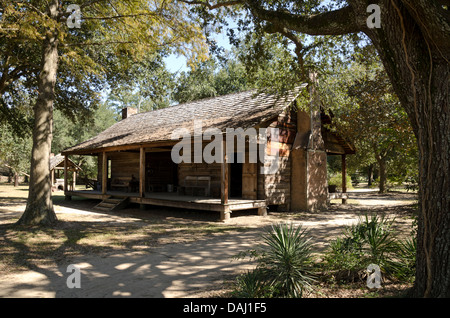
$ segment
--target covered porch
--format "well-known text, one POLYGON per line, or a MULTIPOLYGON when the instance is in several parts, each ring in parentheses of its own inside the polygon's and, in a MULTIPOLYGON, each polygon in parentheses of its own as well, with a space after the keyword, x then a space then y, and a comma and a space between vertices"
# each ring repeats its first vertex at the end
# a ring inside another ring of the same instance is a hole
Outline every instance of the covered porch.
MULTIPOLYGON (((237 187, 232 187, 233 175, 224 150, 223 163, 206 164, 175 164, 170 157, 170 152, 175 141, 171 141, 122 147, 116 147, 93 152, 64 153, 66 163, 71 155, 83 155, 96 156, 98 164, 98 174, 92 190, 84 190, 66 189, 65 194, 67 200, 74 196, 103 200, 114 198, 126 199, 127 202, 143 205, 150 205, 189 209, 215 211, 219 212, 221 222, 229 219, 232 211, 257 209, 259 215, 266 215, 266 200, 257 199, 256 192, 249 197, 240 183, 240 193, 237 195, 230 190, 237 187)), ((226 143, 224 139, 223 146, 226 147, 226 143)))

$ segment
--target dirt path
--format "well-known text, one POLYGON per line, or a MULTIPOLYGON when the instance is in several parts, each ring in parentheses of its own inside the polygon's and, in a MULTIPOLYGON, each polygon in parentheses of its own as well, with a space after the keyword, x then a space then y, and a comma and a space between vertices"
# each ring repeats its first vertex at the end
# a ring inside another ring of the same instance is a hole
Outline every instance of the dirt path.
MULTIPOLYGON (((57 265, 38 266, 26 271, 0 274, 0 297, 166 297, 164 298, 219 296, 223 287, 224 280, 232 278, 235 274, 253 266, 249 261, 232 259, 236 254, 254 247, 260 240, 260 235, 264 228, 274 223, 287 221, 298 223, 309 229, 318 251, 326 247, 328 241, 341 233, 344 226, 356 222, 361 213, 375 211, 389 214, 401 211, 404 204, 412 204, 414 196, 404 195, 381 196, 371 192, 351 193, 351 198, 359 200, 360 204, 334 205, 327 213, 302 214, 271 213, 265 218, 245 215, 232 218, 227 225, 245 229, 223 233, 215 233, 188 242, 172 243, 125 252, 102 254, 88 254, 57 265), (81 271, 81 288, 67 288, 67 280, 71 274, 67 269, 68 264, 75 264, 81 271)), ((59 215, 67 214, 75 218, 80 215, 100 219, 111 216, 87 212, 82 210, 59 207, 57 210, 59 215)), ((399 226, 409 227, 411 219, 399 217, 399 226)), ((144 211, 129 211, 128 219, 144 211)))

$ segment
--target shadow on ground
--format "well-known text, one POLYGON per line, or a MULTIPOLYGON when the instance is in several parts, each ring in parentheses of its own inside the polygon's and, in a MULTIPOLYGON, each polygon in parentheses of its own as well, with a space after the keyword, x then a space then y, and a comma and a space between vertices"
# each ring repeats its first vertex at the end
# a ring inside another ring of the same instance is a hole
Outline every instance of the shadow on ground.
POLYGON ((7 206, 0 207, 0 243, 2 247, 2 257, 21 267, 22 271, 3 272, 0 276, 0 297, 198 297, 219 296, 226 280, 254 266, 249 260, 232 258, 239 253, 256 247, 261 241, 260 234, 271 224, 282 222, 294 222, 308 229, 317 252, 323 251, 331 239, 341 234, 345 226, 356 222, 359 216, 369 213, 383 214, 397 217, 400 226, 408 227, 412 221, 406 217, 414 213, 414 196, 404 195, 399 199, 370 192, 360 193, 354 195, 361 203, 347 205, 333 204, 328 211, 317 213, 292 213, 272 212, 265 218, 258 217, 254 211, 235 213, 227 224, 217 223, 218 212, 192 211, 157 207, 142 210, 137 206, 131 206, 124 210, 107 214, 94 212, 92 208, 97 204, 97 200, 59 200, 56 209, 58 217, 62 220, 56 228, 40 229, 14 229, 11 221, 20 216, 20 211, 9 211, 7 206), (67 272, 67 266, 74 263, 80 270, 81 288, 68 289, 67 280, 72 281, 72 272, 67 272), (54 236, 53 246, 47 248, 51 255, 39 255, 39 235, 54 236), (21 235, 37 239, 33 249, 21 242, 21 235), (364 200, 388 200, 394 204, 364 204, 364 200), (106 236, 107 228, 117 239, 106 236), (102 242, 94 242, 97 234, 102 242), (36 263, 36 259, 48 260, 36 263), (86 244, 84 240, 93 240, 86 244), (406 206, 403 201, 410 202, 406 206))

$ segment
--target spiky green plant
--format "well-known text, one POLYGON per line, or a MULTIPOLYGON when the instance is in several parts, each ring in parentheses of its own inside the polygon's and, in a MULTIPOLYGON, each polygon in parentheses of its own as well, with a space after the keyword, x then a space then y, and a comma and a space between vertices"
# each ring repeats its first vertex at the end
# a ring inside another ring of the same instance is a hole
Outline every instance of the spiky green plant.
POLYGON ((312 260, 311 249, 312 245, 308 236, 307 231, 300 226, 295 226, 292 224, 281 224, 273 225, 270 231, 263 235, 264 251, 259 260, 259 267, 263 272, 267 279, 270 285, 274 288, 275 296, 282 297, 301 297, 305 290, 310 290, 314 279, 311 269, 312 260))
POLYGON ((311 290, 314 279, 312 271, 313 264, 311 250, 312 244, 308 236, 308 232, 300 226, 296 226, 292 224, 277 224, 270 227, 262 236, 261 245, 259 249, 239 253, 236 258, 250 257, 256 261, 257 265, 255 269, 244 274, 238 277, 233 295, 240 297, 302 297, 305 290, 311 290))

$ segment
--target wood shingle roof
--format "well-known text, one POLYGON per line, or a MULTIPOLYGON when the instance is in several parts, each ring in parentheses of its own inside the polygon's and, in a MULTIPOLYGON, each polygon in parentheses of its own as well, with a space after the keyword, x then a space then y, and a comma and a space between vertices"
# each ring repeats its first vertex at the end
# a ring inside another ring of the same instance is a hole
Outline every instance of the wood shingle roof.
POLYGON ((130 145, 148 144, 154 142, 169 141, 173 132, 178 128, 187 129, 193 136, 194 120, 201 120, 203 130, 210 128, 217 128, 223 132, 228 128, 241 128, 246 129, 257 125, 278 115, 292 103, 306 85, 302 85, 285 96, 279 96, 263 93, 258 93, 254 90, 194 101, 152 111, 136 114, 120 121, 96 136, 79 144, 66 149, 62 153, 67 154, 90 151, 100 151, 106 148, 130 145))

